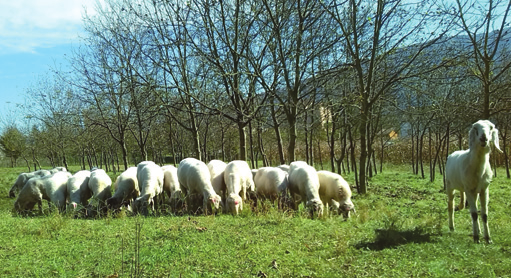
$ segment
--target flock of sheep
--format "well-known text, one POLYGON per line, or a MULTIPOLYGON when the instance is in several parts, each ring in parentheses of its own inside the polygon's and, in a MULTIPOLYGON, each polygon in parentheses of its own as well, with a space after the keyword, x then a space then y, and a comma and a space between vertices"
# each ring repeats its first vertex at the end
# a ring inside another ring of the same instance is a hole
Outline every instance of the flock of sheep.
MULTIPOLYGON (((245 161, 234 161, 227 163, 217 160, 211 160, 208 164, 193 158, 186 158, 180 162, 178 168, 169 165, 161 167, 150 161, 140 162, 137 167, 129 168, 115 179, 113 197, 111 191, 112 181, 104 170, 98 169, 80 171, 72 175, 61 167, 20 174, 9 193, 9 197, 15 197, 15 192, 20 191, 14 205, 15 212, 21 213, 32 210, 36 203, 42 213, 42 199, 47 200, 61 211, 86 209, 87 213, 91 211, 104 212, 111 210, 117 210, 123 206, 131 207, 134 213, 147 214, 161 204, 167 204, 175 212, 185 210, 192 213, 201 211, 205 214, 215 213, 221 209, 224 213, 238 214, 243 208, 243 203, 250 199, 255 201, 268 199, 274 204, 277 200, 279 209, 288 208, 296 210, 302 202, 310 213, 311 217, 323 215, 325 206, 347 218, 354 209, 349 185, 340 175, 327 171, 316 171, 313 167, 302 161, 297 161, 276 167, 267 167, 251 170, 245 161), (168 196, 168 200, 164 202, 164 195, 168 196)), ((473 124, 469 132, 469 149, 454 152, 448 156, 445 171, 445 185, 448 201, 449 229, 454 230, 453 218, 454 212, 454 190, 459 191, 461 196, 459 206, 455 209, 460 210, 465 207, 465 195, 469 205, 473 226, 473 240, 479 242, 480 227, 478 217, 477 199, 480 198, 484 240, 491 244, 488 220, 489 185, 493 175, 489 160, 491 142, 500 151, 497 128, 489 120, 480 120, 473 124)))
POLYGON ((236 215, 243 209, 243 205, 250 198, 257 207, 257 200, 270 200, 273 205, 277 200, 279 209, 290 208, 296 210, 302 202, 313 217, 323 215, 324 205, 329 206, 331 210, 348 218, 354 206, 351 200, 351 191, 349 185, 340 175, 327 171, 317 171, 305 162, 299 161, 277 167, 267 167, 251 170, 245 161, 236 160, 228 163, 218 160, 212 160, 207 164, 194 158, 186 158, 180 162, 177 168, 171 165, 160 166, 151 161, 144 161, 120 174, 113 185, 114 194, 112 195, 112 181, 103 169, 81 170, 72 175, 63 167, 20 174, 9 192, 9 196, 14 198, 18 190, 19 194, 14 204, 14 210, 18 213, 25 213, 31 211, 37 203, 42 214, 42 201, 47 200, 51 210, 55 206, 60 211, 82 212, 88 215, 104 214, 109 210, 116 211, 124 206, 135 213, 146 215, 152 210, 157 211, 159 206, 165 204, 174 212, 182 212, 212 214, 220 211, 236 215))

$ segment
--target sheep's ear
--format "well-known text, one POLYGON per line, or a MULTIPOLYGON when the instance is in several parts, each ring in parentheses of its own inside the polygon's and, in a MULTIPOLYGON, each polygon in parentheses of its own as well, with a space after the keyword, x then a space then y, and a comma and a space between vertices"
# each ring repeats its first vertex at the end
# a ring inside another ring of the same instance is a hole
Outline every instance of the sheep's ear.
POLYGON ((494 144, 494 145, 499 152, 503 153, 504 152, 500 149, 499 145, 499 141, 498 130, 499 129, 493 128, 492 133, 492 140, 494 144))
POLYGON ((469 132, 469 148, 473 148, 472 146, 475 141, 476 143, 477 137, 476 132, 476 128, 474 126, 474 124, 473 124, 469 132))

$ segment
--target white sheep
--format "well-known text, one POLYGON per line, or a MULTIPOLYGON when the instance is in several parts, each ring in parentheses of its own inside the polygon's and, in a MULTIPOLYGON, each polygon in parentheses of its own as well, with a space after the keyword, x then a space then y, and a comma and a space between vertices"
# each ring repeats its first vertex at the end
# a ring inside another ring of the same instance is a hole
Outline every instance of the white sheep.
POLYGON ((226 193, 227 195, 226 188, 226 184, 224 178, 224 172, 227 165, 226 163, 220 160, 211 160, 207 165, 210 173, 212 186, 216 193, 221 196, 222 200, 222 204, 221 204, 224 209, 226 208, 224 203, 226 199, 226 193))
POLYGON ((247 200, 247 192, 251 192, 255 191, 255 187, 252 176, 252 172, 246 161, 235 160, 228 163, 225 169, 224 174, 224 178, 228 194, 235 193, 239 195, 243 200, 247 200))
MULTIPOLYGON (((320 186, 318 176, 316 170, 305 162, 301 161, 295 161, 290 164, 289 175, 288 179, 289 181, 288 187, 292 195, 298 195, 301 197, 301 201, 310 211, 312 218, 316 212, 319 218, 323 213, 323 204, 319 195, 319 188, 320 186)), ((295 208, 298 207, 296 203, 295 208)))
MULTIPOLYGON (((226 188, 227 194, 233 199, 234 195, 240 196, 243 201, 247 200, 247 192, 255 192, 255 187, 252 176, 252 172, 246 161, 237 160, 227 163, 224 173, 224 180, 226 184, 226 188)), ((232 210, 233 206, 231 205, 226 205, 227 212, 235 214, 243 209, 243 202, 239 203, 239 209, 232 210)))
POLYGON ((221 198, 215 191, 211 183, 211 176, 207 165, 203 162, 194 158, 186 158, 179 163, 178 170, 178 179, 182 189, 186 196, 187 209, 192 212, 196 210, 196 204, 191 200, 193 196, 198 194, 202 195, 203 201, 203 209, 205 214, 208 214, 210 210, 218 210, 221 202, 221 198))
POLYGON ((243 201, 241 197, 237 194, 231 193, 226 199, 225 204, 226 208, 226 212, 229 212, 233 214, 233 215, 237 215, 242 211, 243 207, 243 201))
POLYGON ((319 190, 319 194, 322 201, 324 205, 334 206, 334 209, 344 216, 346 218, 350 218, 350 213, 354 208, 351 198, 352 193, 349 185, 341 176, 335 173, 328 171, 318 171, 317 173, 320 185, 319 190), (335 200, 335 203, 331 202, 335 200))
POLYGON ((124 205, 129 206, 140 194, 137 176, 137 167, 131 167, 119 175, 114 183, 114 192, 113 196, 109 198, 106 202, 109 209, 117 210, 124 205))
POLYGON ((454 214, 454 190, 460 191, 461 199, 458 209, 463 209, 465 204, 464 197, 465 193, 468 202, 472 220, 474 242, 478 243, 480 230, 477 209, 477 200, 480 196, 481 210, 481 216, 483 220, 484 238, 487 243, 492 243, 488 226, 488 211, 489 191, 488 187, 491 181, 493 173, 489 162, 490 146, 490 142, 493 142, 497 150, 501 151, 499 145, 498 132, 493 123, 487 120, 479 120, 473 124, 469 132, 469 150, 464 150, 456 151, 449 155, 446 162, 445 175, 445 185, 448 198, 448 207, 449 227, 452 232, 454 228, 453 218, 454 214))
POLYGON ((144 215, 148 215, 148 209, 150 206, 154 212, 156 206, 157 211, 157 206, 159 202, 158 198, 163 192, 163 184, 164 174, 162 168, 153 162, 151 161, 145 161, 137 164, 137 175, 138 183, 140 190, 140 196, 135 200, 133 208, 135 213, 139 212, 144 215))
POLYGON ((42 199, 49 201, 61 211, 65 210, 66 200, 66 188, 67 182, 71 175, 69 172, 58 172, 54 174, 42 177, 33 177, 27 182, 20 192, 19 195, 14 204, 14 210, 19 213, 30 210, 38 203, 39 211, 42 215, 42 199))
POLYGON ((172 165, 166 165, 161 167, 163 171, 164 176, 163 183, 163 190, 168 196, 170 200, 169 202, 171 207, 173 211, 177 211, 184 206, 182 201, 184 197, 179 182, 177 175, 177 168, 172 165))
POLYGON ((97 204, 97 211, 104 213, 107 211, 106 200, 112 196, 111 190, 112 180, 103 169, 93 169, 91 173, 88 184, 88 187, 92 194, 92 199, 89 203, 89 208, 97 204))
POLYGON ((41 177, 52 174, 47 170, 37 170, 39 171, 35 171, 28 173, 21 173, 18 177, 13 185, 9 191, 9 196, 10 198, 14 198, 16 196, 16 192, 19 192, 30 178, 37 177, 41 177))
POLYGON ((77 171, 72 177, 70 177, 67 182, 67 197, 69 205, 69 209, 76 210, 79 203, 82 207, 86 207, 89 199, 92 195, 92 194, 88 186, 89 181, 91 172, 87 170, 77 171))
POLYGON ((278 206, 280 209, 282 203, 279 198, 284 197, 286 193, 288 185, 288 173, 276 167, 263 167, 258 169, 254 179, 255 189, 258 198, 269 199, 273 204, 278 198, 279 200, 278 206))

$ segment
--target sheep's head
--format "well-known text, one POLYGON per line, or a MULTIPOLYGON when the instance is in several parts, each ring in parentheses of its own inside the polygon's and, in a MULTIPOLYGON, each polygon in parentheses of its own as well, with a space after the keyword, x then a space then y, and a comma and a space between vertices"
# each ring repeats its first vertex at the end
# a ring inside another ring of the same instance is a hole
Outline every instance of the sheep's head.
POLYGON ((220 206, 221 201, 221 197, 220 196, 215 194, 215 195, 210 196, 209 199, 209 203, 213 206, 215 210, 218 210, 220 206))
POLYGON ((15 194, 14 190, 11 189, 9 192, 9 198, 15 198, 15 194))
POLYGON ((226 204, 227 210, 228 211, 235 215, 238 215, 241 210, 242 202, 242 200, 240 196, 235 194, 231 194, 226 200, 226 204))
POLYGON ((318 218, 321 218, 323 214, 323 203, 318 199, 314 199, 306 202, 306 207, 309 207, 311 216, 313 219, 314 215, 317 215, 318 218))
POLYGON ((499 146, 498 130, 493 123, 487 120, 480 120, 473 124, 469 133, 469 145, 471 149, 476 149, 477 147, 481 147, 489 151, 491 141, 494 145, 499 152, 503 152, 502 151, 499 146))

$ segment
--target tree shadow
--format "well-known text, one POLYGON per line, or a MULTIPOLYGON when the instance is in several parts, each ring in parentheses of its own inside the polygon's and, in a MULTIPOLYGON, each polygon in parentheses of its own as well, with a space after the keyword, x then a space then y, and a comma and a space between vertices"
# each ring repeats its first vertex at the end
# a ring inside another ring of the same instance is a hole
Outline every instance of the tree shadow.
POLYGON ((367 249, 375 251, 378 251, 389 248, 395 248, 401 245, 412 243, 429 243, 435 241, 431 238, 436 235, 436 233, 426 232, 422 227, 417 227, 413 229, 407 230, 399 230, 393 227, 388 229, 376 229, 375 232, 376 236, 374 241, 368 242, 361 242, 353 246, 358 249, 367 249))

